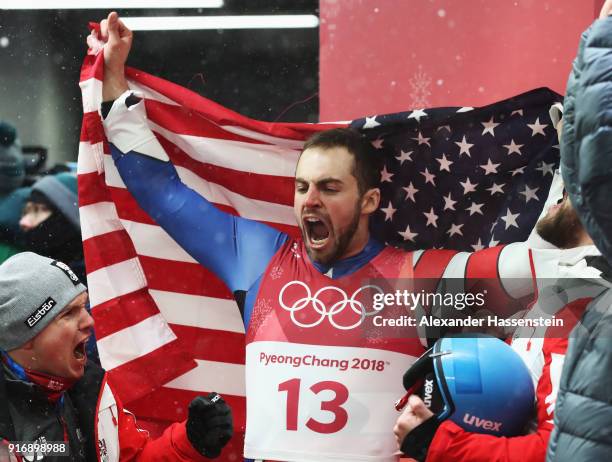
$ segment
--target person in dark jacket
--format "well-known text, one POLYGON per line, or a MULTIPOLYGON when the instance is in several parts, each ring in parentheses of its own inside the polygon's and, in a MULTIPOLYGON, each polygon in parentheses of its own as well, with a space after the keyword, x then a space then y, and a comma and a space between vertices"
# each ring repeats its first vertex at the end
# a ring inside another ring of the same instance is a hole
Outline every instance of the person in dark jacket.
POLYGON ((22 187, 26 173, 21 144, 14 126, 4 121, 0 121, 0 263, 12 255, 22 251, 21 232, 18 225, 22 208, 31 191, 28 187, 22 187))
POLYGON ((222 448, 230 440, 233 430, 231 410, 219 395, 212 393, 207 397, 197 397, 190 403, 188 421, 173 424, 155 441, 136 426, 134 417, 123 409, 120 399, 114 392, 103 369, 87 360, 85 345, 93 326, 93 320, 85 308, 87 301, 86 288, 68 266, 61 262, 29 252, 15 254, 0 266, 0 460, 19 460, 16 455, 26 460, 63 461, 97 461, 112 462, 135 461, 202 461, 219 456, 222 448))
MULTIPOLYGON (((612 16, 612 0, 606 0, 599 18, 583 35, 568 83, 564 104, 563 131, 561 143, 561 169, 570 198, 588 232, 608 263, 612 263, 612 215, 610 203, 612 199, 612 16)), ((590 303, 580 322, 572 332, 563 370, 557 399, 553 432, 550 438, 547 455, 547 462, 578 461, 608 461, 612 452, 612 341, 612 290, 608 290, 590 303)), ((609 271, 606 279, 612 279, 609 271)))
POLYGON ((33 184, 31 188, 31 193, 23 209, 21 219, 19 223, 25 239, 26 249, 67 263, 78 276, 80 280, 85 281, 85 272, 77 196, 77 176, 68 172, 62 172, 57 174, 44 176, 33 184))

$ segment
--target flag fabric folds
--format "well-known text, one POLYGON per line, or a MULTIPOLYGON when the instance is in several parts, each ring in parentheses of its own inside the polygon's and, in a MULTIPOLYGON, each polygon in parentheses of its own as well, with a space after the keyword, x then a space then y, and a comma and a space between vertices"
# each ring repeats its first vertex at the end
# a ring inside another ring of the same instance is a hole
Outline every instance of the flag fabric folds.
POLYGON ((382 199, 380 212, 375 216, 373 227, 378 237, 391 244, 411 249, 440 248, 473 251, 495 245, 526 240, 534 226, 547 198, 552 179, 560 161, 556 133, 548 114, 549 106, 562 98, 544 87, 491 105, 479 108, 447 108, 423 109, 356 120, 350 125, 363 131, 379 154, 386 160, 381 176, 382 199))
MULTIPOLYGON (((126 189, 110 156, 98 110, 101 99, 103 61, 101 53, 86 56, 81 74, 84 113, 78 162, 80 214, 91 303, 101 361, 126 406, 140 418, 163 422, 185 419, 189 402, 195 395, 214 390, 222 394, 234 410, 236 428, 241 432, 245 422, 244 353, 244 326, 238 308, 221 282, 180 248, 138 205, 126 189)), ((356 120, 351 125, 363 132, 386 162, 381 174, 383 199, 380 210, 375 213, 374 231, 386 242, 412 248, 448 247, 467 250, 526 238, 542 208, 558 158, 554 131, 546 111, 560 96, 542 88, 501 103, 477 109, 460 108, 426 109, 356 120)), ((294 168, 304 140, 317 131, 348 124, 271 123, 249 119, 181 87, 135 69, 126 70, 130 88, 143 93, 150 124, 186 184, 225 211, 261 221, 293 235, 298 232, 292 212, 294 168)), ((207 240, 206 230, 193 230, 207 240)))

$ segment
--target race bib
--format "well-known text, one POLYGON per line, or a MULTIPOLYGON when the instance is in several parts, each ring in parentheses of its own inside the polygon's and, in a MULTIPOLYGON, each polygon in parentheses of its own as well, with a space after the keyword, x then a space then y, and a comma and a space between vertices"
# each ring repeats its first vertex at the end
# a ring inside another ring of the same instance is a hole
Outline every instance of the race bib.
POLYGON ((245 454, 246 458, 316 462, 333 461, 397 461, 400 454, 392 431, 399 413, 394 409, 394 402, 404 394, 401 376, 416 358, 390 351, 367 348, 310 345, 270 341, 257 341, 248 344, 246 349, 247 411, 247 423, 245 454))

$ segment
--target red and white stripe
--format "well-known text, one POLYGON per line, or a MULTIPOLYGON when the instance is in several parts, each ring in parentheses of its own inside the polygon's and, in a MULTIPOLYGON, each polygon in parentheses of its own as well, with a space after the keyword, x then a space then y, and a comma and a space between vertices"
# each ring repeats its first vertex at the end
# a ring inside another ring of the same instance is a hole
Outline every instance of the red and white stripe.
MULTIPOLYGON (((221 393, 234 409, 236 429, 245 428, 244 327, 239 311, 228 290, 214 275, 198 264, 140 208, 125 187, 110 156, 98 110, 101 99, 103 63, 101 54, 86 56, 81 74, 84 114, 78 163, 80 212, 90 297, 101 361, 121 399, 138 417, 170 422, 185 418, 188 403, 195 395, 212 390, 221 393)), ((267 223, 290 234, 297 232, 292 210, 294 169, 303 141, 313 133, 333 125, 269 123, 249 119, 220 106, 184 88, 133 69, 127 69, 130 88, 143 92, 150 125, 185 183, 223 210, 267 223)))

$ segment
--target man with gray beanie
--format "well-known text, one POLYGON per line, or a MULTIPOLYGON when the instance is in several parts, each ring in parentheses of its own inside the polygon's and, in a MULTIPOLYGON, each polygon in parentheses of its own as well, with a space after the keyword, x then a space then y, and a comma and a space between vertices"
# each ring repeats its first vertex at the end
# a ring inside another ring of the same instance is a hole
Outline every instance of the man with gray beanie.
POLYGON ((10 460, 11 454, 28 460, 61 461, 202 461, 218 456, 233 433, 231 409, 217 393, 195 398, 189 406, 189 416, 186 422, 176 423, 167 429, 162 436, 154 440, 136 426, 134 417, 123 409, 120 399, 113 391, 104 370, 87 359, 85 344, 93 327, 93 320, 86 309, 87 290, 72 270, 62 262, 26 251, 13 256, 0 265, 0 460, 10 460))

